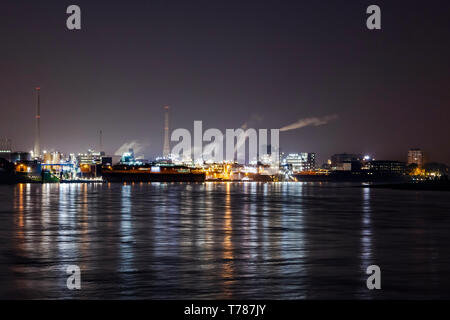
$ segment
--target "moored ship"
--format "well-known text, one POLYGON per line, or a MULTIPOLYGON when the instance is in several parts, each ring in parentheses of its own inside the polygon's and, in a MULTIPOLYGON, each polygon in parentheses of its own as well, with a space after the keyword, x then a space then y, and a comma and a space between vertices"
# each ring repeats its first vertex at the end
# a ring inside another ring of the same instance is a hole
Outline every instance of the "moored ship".
POLYGON ((204 182, 206 178, 205 173, 198 170, 183 166, 170 165, 168 166, 159 166, 145 165, 137 166, 120 164, 122 165, 107 166, 103 167, 102 170, 103 179, 108 182, 204 182))
POLYGON ((296 181, 305 182, 378 182, 376 183, 384 182, 401 183, 410 181, 411 177, 407 175, 397 174, 385 174, 374 172, 363 172, 359 171, 355 172, 347 171, 334 171, 327 173, 309 173, 311 172, 298 173, 292 174, 296 181))

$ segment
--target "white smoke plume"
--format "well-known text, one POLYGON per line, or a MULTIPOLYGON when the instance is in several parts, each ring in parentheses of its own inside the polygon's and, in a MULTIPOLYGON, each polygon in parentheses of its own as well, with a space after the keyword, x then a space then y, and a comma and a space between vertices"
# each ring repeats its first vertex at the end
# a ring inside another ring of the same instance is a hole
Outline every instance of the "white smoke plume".
POLYGON ((255 113, 251 115, 250 119, 243 124, 242 124, 241 128, 245 130, 249 128, 250 127, 257 127, 259 123, 261 123, 263 119, 263 116, 255 113))
MULTIPOLYGON (((261 123, 263 119, 264 119, 262 115, 254 113, 254 114, 251 115, 250 119, 241 125, 241 129, 245 130, 244 131, 252 127, 257 127, 259 123, 261 123)), ((245 144, 248 138, 249 137, 245 137, 245 139, 243 140, 238 139, 236 144, 235 145, 234 152, 236 153, 239 148, 244 144, 245 144)))
MULTIPOLYGON (((264 119, 262 115, 254 113, 250 117, 247 121, 242 124, 240 128, 244 130, 244 131, 248 129, 249 127, 256 126, 264 119)), ((202 147, 203 156, 204 155, 210 155, 211 151, 217 147, 219 146, 223 146, 224 141, 225 137, 225 133, 222 138, 217 141, 214 141, 209 143, 205 146, 202 147)), ((234 152, 236 153, 238 149, 243 145, 241 144, 245 144, 248 138, 246 137, 247 138, 243 140, 237 139, 236 145, 235 143, 234 148, 234 152)), ((194 146, 192 150, 194 153, 195 154, 197 149, 194 146)))
POLYGON ((115 151, 114 155, 121 155, 124 153, 129 151, 129 149, 133 149, 135 154, 137 154, 141 152, 144 148, 144 147, 145 146, 137 141, 131 141, 123 144, 119 149, 115 151))
POLYGON ((286 131, 297 129, 309 126, 319 126, 324 125, 338 118, 338 115, 334 114, 333 115, 329 115, 322 117, 313 117, 300 119, 297 121, 289 125, 285 126, 281 128, 280 129, 281 132, 286 131))

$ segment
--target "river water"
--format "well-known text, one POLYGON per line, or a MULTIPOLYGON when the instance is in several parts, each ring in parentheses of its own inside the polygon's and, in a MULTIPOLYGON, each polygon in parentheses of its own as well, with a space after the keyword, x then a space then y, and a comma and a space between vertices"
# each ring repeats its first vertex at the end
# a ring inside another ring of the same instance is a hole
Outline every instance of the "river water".
POLYGON ((376 299, 413 299, 450 298, 450 194, 445 192, 424 192, 361 188, 346 184, 308 183, 205 183, 201 184, 155 183, 130 184, 23 184, 12 186, 0 186, 0 299, 68 299, 72 298, 107 299, 376 299), (368 265, 379 265, 381 272, 381 290, 369 290, 366 285, 368 265), (78 265, 81 271, 81 290, 68 290, 66 283, 68 276, 66 270, 69 265, 78 265))

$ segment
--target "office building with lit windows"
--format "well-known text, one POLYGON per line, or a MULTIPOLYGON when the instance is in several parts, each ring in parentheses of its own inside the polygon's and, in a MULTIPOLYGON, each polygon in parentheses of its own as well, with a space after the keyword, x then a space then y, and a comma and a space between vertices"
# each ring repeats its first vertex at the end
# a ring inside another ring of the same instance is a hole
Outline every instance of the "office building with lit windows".
POLYGON ((282 166, 287 167, 293 172, 298 172, 309 171, 314 170, 315 166, 316 153, 293 153, 291 154, 283 155, 282 162, 282 166))
POLYGON ((420 168, 422 168, 424 164, 424 157, 423 153, 421 149, 412 149, 408 151, 408 158, 407 165, 415 164, 420 168))

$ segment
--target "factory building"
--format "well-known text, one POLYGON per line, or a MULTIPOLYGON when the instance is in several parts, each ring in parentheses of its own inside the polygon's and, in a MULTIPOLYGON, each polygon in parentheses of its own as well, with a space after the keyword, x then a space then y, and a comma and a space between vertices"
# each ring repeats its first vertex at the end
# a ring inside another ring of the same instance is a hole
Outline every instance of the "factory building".
POLYGON ((404 175, 406 167, 404 162, 394 161, 380 160, 376 160, 378 161, 371 161, 369 164, 370 171, 377 174, 388 175, 404 175))
POLYGON ((281 165, 291 171, 296 172, 311 171, 315 169, 316 153, 309 153, 303 152, 305 153, 293 153, 285 155, 282 155, 281 165))

